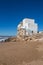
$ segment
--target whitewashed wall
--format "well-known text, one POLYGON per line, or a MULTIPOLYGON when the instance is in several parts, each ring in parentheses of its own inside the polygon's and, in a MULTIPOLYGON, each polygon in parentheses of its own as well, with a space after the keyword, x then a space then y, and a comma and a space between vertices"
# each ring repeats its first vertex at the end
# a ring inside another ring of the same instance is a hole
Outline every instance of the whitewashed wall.
POLYGON ((27 19, 27 18, 23 20, 23 27, 25 27, 25 28, 30 30, 34 32, 37 32, 38 30, 38 25, 36 24, 34 19, 27 19))
POLYGON ((27 34, 31 32, 31 34, 33 30, 34 33, 37 33, 38 29, 38 25, 36 24, 34 19, 30 19, 26 18, 25 19, 24 18, 22 22, 23 24, 24 25, 19 24, 18 27, 22 26, 21 27, 21 28, 25 28, 26 30, 26 35, 29 35, 27 34))

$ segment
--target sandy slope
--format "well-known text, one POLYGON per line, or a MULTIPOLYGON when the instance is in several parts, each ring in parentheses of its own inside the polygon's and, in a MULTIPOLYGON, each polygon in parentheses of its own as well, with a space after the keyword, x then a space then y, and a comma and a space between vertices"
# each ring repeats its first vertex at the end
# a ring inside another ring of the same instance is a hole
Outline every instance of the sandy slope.
POLYGON ((4 43, 0 43, 0 65, 43 65, 43 41, 30 41, 32 42, 28 41, 30 42, 11 42, 7 43, 9 42, 4 43))

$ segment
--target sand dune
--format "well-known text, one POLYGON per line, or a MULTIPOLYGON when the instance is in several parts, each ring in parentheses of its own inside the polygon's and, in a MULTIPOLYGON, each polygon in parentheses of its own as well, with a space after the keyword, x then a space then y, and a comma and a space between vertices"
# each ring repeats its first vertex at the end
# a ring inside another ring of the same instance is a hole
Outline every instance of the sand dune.
POLYGON ((30 42, 26 41, 23 41, 19 42, 21 41, 17 42, 4 42, 0 43, 0 65, 43 65, 43 40, 41 41, 37 41, 39 40, 35 41, 28 41, 30 42))

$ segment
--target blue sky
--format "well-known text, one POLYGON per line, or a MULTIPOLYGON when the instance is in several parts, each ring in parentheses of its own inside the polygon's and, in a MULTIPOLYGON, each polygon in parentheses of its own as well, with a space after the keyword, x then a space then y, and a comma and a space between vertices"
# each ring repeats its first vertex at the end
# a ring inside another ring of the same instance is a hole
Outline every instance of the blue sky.
POLYGON ((17 31, 17 26, 21 20, 28 17, 29 18, 35 19, 37 24, 38 24, 39 28, 38 27, 39 31, 42 31, 43 29, 43 0, 0 0, 0 35, 16 35, 17 31))

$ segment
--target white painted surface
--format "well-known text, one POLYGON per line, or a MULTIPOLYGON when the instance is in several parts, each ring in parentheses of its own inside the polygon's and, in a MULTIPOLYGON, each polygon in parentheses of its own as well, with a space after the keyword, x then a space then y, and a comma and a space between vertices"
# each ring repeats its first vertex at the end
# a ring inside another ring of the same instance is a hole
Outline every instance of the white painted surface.
POLYGON ((29 32, 31 35, 32 31, 35 33, 37 33, 38 29, 38 27, 37 22, 36 24, 34 19, 30 19, 26 18, 24 19, 23 19, 22 23, 23 23, 22 27, 20 23, 18 26, 19 28, 21 26, 22 29, 23 27, 26 31, 27 36, 29 32), (31 32, 30 33, 30 31, 31 31, 31 32))

